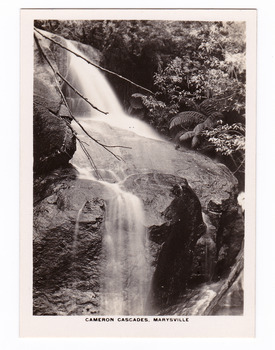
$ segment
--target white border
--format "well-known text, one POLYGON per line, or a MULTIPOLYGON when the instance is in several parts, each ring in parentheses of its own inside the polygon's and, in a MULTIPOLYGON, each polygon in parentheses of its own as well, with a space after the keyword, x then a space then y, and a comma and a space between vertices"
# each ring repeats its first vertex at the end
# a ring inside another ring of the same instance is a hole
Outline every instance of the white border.
POLYGON ((126 10, 108 11, 108 19, 147 19, 151 19, 196 20, 246 20, 248 37, 247 56, 248 77, 247 90, 247 114, 250 118, 247 127, 247 149, 246 180, 247 198, 246 203, 250 204, 246 211, 245 277, 245 305, 244 316, 190 317, 190 322, 182 327, 182 324, 173 323, 172 327, 168 323, 132 324, 121 323, 118 327, 97 323, 85 323, 84 317, 32 316, 32 300, 31 296, 32 264, 31 256, 32 238, 32 182, 30 176, 32 172, 32 77, 33 68, 32 63, 32 19, 97 19, 106 18, 106 10, 72 10, 41 11, 37 10, 23 10, 21 20, 21 41, 23 53, 21 57, 21 101, 22 106, 21 125, 21 150, 23 157, 21 164, 21 238, 20 253, 21 259, 21 336, 49 336, 54 337, 89 336, 105 337, 122 336, 173 337, 233 337, 253 336, 254 332, 255 289, 254 285, 255 259, 255 175, 253 169, 255 169, 255 122, 256 80, 255 69, 256 65, 255 46, 255 11, 232 10, 222 11, 213 10, 209 11, 177 10, 160 10, 152 12, 148 10, 126 10))

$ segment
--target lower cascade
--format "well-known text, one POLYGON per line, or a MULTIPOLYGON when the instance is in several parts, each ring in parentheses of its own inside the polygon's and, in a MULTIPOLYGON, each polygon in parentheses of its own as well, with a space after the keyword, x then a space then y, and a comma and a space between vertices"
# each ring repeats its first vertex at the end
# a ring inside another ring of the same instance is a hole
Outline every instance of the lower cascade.
POLYGON ((105 224, 106 230, 103 240, 104 267, 102 273, 102 281, 101 304, 103 313, 117 315, 140 315, 145 314, 145 305, 149 287, 149 264, 147 251, 148 245, 144 223, 144 213, 142 204, 140 199, 132 194, 120 190, 118 186, 115 186, 113 196, 109 201, 107 205, 107 212, 105 224))
MULTIPOLYGON (((150 266, 149 245, 145 223, 145 215, 142 201, 136 196, 131 193, 122 190, 118 184, 112 184, 103 181, 99 181, 106 189, 108 193, 108 198, 106 201, 106 215, 104 225, 104 233, 102 241, 101 273, 100 282, 100 313, 107 315, 142 315, 146 314, 146 305, 150 284, 151 271, 150 266)), ((97 181, 86 167, 82 169, 77 166, 80 178, 88 180, 97 181)), ((83 209, 84 205, 80 209, 78 213, 75 232, 78 230, 78 222, 80 214, 83 209)), ((73 251, 75 251, 76 242, 74 241, 73 251)), ((106 171, 101 172, 106 175, 106 171)))

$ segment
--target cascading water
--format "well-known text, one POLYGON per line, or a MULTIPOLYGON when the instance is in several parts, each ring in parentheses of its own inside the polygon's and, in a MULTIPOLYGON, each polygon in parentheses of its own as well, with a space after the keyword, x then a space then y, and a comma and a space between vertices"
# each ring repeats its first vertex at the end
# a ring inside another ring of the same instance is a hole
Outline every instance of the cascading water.
MULTIPOLYGON (((95 120, 100 120, 113 126, 135 132, 137 134, 146 137, 160 140, 161 138, 150 126, 136 118, 131 117, 124 112, 114 92, 106 78, 99 70, 99 69, 89 64, 80 58, 70 53, 70 61, 69 80, 75 88, 79 91, 95 106, 102 111, 109 113, 105 116, 97 110, 88 105, 84 100, 80 98, 69 88, 66 94, 69 105, 71 109, 78 117, 87 118, 95 120)), ((82 56, 85 56, 77 50, 72 43, 68 42, 68 48, 82 56)))
MULTIPOLYGON (((102 274, 100 295, 101 313, 111 315, 141 315, 145 313, 145 305, 149 291, 150 275, 150 267, 148 255, 148 247, 146 231, 144 224, 144 212, 141 200, 134 195, 121 189, 118 182, 125 178, 124 170, 118 167, 115 172, 109 169, 99 169, 100 174, 104 181, 100 181, 106 188, 109 198, 106 202, 105 234, 103 238, 103 245, 102 274)), ((104 134, 104 142, 113 143, 112 135, 108 135, 104 129, 104 123, 126 129, 150 138, 161 139, 147 124, 125 115, 113 91, 105 78, 99 70, 70 53, 70 64, 68 80, 93 104, 101 110, 108 112, 108 117, 89 107, 89 105, 71 91, 65 91, 66 97, 71 110, 88 132, 93 133, 95 129, 95 124, 99 122, 99 133, 104 134)), ((75 154, 72 162, 79 172, 79 177, 90 180, 97 181, 91 168, 87 167, 87 160, 79 148, 75 154)), ((101 158, 100 146, 95 161, 101 158)), ((75 47, 69 42, 70 50, 77 51, 75 47)), ((77 240, 77 226, 74 238, 77 240)), ((74 240, 74 250, 78 243, 74 240)), ((89 138, 84 141, 90 142, 89 138)), ((83 208, 79 209, 80 214, 83 208)))
POLYGON ((114 195, 109 201, 107 210, 106 223, 106 232, 103 243, 105 248, 106 258, 103 275, 104 277, 101 295, 101 303, 104 313, 119 314, 144 314, 146 298, 148 291, 148 262, 146 254, 146 232, 143 224, 144 220, 143 206, 140 199, 130 193, 125 192, 120 189, 118 185, 113 185, 114 195))

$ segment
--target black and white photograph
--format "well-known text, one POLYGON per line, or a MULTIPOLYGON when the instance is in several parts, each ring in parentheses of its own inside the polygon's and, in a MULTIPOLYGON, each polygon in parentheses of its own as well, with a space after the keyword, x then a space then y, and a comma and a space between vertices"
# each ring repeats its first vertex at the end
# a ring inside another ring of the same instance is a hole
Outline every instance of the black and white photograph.
MULTIPOLYGON (((23 81, 30 84, 25 97, 29 122, 24 126, 29 182, 26 198, 28 229, 21 232, 23 270, 28 277, 21 289, 21 312, 24 334, 46 334, 48 327, 38 330, 39 322, 52 320, 52 329, 57 319, 67 324, 64 332, 53 329, 55 336, 76 335, 94 336, 97 328, 101 336, 114 336, 115 328, 133 327, 129 334, 159 336, 173 325, 176 336, 186 336, 185 332, 195 335, 196 323, 202 326, 206 320, 215 335, 232 334, 253 336, 254 328, 254 205, 254 177, 255 71, 255 25, 256 11, 175 11, 103 10, 63 11, 22 10, 22 32, 28 32, 28 38, 22 34, 23 62, 29 62, 32 72, 23 74, 23 81), (85 329, 77 333, 70 320, 80 322, 85 329), (34 331, 26 319, 32 319, 36 326, 34 331), (228 325, 222 329, 223 322, 228 325)), ((195 336, 207 333, 207 326, 195 336)))

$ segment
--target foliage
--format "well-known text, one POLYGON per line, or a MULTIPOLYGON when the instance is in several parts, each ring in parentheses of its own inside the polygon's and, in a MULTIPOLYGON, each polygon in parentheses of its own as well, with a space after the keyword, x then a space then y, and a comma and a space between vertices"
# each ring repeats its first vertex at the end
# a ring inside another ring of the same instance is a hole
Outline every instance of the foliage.
POLYGON ((200 28, 195 21, 190 30, 189 35, 195 39, 192 52, 184 51, 184 56, 177 56, 168 63, 165 68, 159 70, 154 76, 154 83, 157 88, 159 96, 167 102, 171 103, 175 103, 180 106, 181 100, 185 97, 197 102, 206 99, 212 98, 219 99, 226 99, 226 102, 220 111, 235 111, 243 114, 245 107, 245 51, 244 30, 243 25, 235 22, 229 23, 206 23, 200 28), (231 31, 233 36, 230 36, 231 31))
POLYGON ((208 142, 208 143, 214 147, 216 152, 226 156, 233 155, 238 151, 245 151, 245 130, 243 124, 235 123, 231 125, 226 124, 224 125, 220 125, 215 128, 211 130, 206 130, 202 131, 202 134, 208 142))
POLYGON ((245 129, 243 124, 239 123, 235 123, 231 125, 226 124, 217 126, 217 127, 210 130, 206 130, 202 131, 202 136, 204 140, 202 149, 204 152, 207 148, 210 149, 214 149, 215 153, 219 157, 221 161, 227 165, 239 180, 239 188, 243 190, 244 188, 245 157, 245 129))
POLYGON ((152 125, 158 130, 164 134, 168 134, 169 132, 168 127, 169 129, 169 125, 167 122, 167 118, 170 118, 176 114, 178 110, 176 106, 171 105, 167 106, 164 102, 160 101, 158 101, 155 97, 151 96, 147 96, 143 95, 142 100, 143 105, 146 109, 146 118, 148 123, 152 125))

